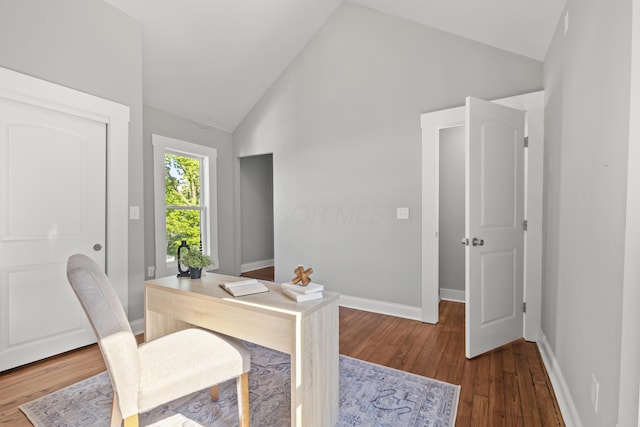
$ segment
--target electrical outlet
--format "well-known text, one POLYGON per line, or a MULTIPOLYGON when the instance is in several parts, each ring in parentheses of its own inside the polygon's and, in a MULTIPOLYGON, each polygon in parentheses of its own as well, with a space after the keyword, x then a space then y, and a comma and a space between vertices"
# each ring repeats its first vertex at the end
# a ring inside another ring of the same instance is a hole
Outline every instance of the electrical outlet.
POLYGON ((155 275, 155 266, 148 266, 148 270, 147 275, 149 277, 154 277, 155 275))
POLYGON ((592 374, 591 389, 591 401, 594 408, 595 413, 597 414, 598 412, 599 390, 599 384, 594 374, 592 374))

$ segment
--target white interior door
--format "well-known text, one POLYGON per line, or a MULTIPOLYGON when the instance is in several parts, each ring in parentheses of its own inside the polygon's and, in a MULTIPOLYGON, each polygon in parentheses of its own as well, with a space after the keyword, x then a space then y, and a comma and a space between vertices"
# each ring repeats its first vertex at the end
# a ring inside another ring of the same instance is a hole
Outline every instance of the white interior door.
POLYGON ((525 112, 469 97, 466 101, 466 234, 466 336, 466 357, 471 358, 521 337, 523 333, 524 229, 524 130, 525 112))
POLYGON ((94 342, 95 336, 66 278, 66 260, 72 253, 86 253, 105 268, 106 147, 106 127, 103 123, 7 99, 0 100, 0 371, 94 342))

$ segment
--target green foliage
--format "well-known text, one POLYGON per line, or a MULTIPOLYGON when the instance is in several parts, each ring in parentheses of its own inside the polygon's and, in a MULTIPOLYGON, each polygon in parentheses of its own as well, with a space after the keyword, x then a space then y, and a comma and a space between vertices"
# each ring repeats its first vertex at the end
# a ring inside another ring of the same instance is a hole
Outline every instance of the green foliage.
POLYGON ((208 266, 212 263, 212 259, 208 256, 203 254, 199 247, 195 246, 190 246, 188 251, 183 256, 181 252, 181 263, 191 268, 203 268, 208 266))
POLYGON ((166 204, 178 206, 200 206, 200 162, 196 159, 175 155, 165 154, 165 184, 166 204))
POLYGON ((178 248, 182 240, 186 240, 188 245, 192 246, 201 244, 201 214, 199 210, 190 210, 185 208, 200 206, 200 164, 199 160, 188 157, 170 154, 165 154, 165 201, 167 206, 166 219, 167 256, 176 256, 178 248))

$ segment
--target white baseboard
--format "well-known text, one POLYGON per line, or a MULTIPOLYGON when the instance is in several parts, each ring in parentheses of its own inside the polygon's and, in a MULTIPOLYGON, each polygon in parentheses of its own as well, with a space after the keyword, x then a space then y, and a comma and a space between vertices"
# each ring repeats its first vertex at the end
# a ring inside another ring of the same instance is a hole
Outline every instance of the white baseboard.
POLYGON ((464 303, 466 295, 464 290, 460 290, 448 289, 440 288, 440 299, 449 301, 460 302, 464 303))
POLYGON ((242 273, 267 267, 271 267, 274 266, 274 259, 266 259, 268 260, 264 260, 247 263, 241 264, 241 273, 242 273))
POLYGON ((537 344, 544 364, 550 379, 566 426, 582 427, 582 425, 577 409, 571 396, 569 389, 563 376, 558 362, 542 330, 540 333, 540 339, 537 344))
POLYGON ((134 334, 134 335, 138 335, 142 333, 144 333, 144 319, 139 319, 130 322, 130 325, 134 334))
POLYGON ((418 307, 411 306, 361 298, 348 296, 341 294, 339 302, 340 306, 378 313, 415 320, 421 321, 422 309, 418 307))

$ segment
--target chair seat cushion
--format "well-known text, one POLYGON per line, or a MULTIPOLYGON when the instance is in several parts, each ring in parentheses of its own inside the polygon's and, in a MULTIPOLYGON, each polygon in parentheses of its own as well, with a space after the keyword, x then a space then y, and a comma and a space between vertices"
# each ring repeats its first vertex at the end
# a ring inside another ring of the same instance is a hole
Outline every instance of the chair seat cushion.
POLYGON ((209 387, 239 376, 250 369, 250 353, 235 339, 200 329, 193 328, 180 331, 143 344, 139 346, 140 369, 140 379, 138 404, 140 412, 144 412, 157 406, 193 392, 209 387))

